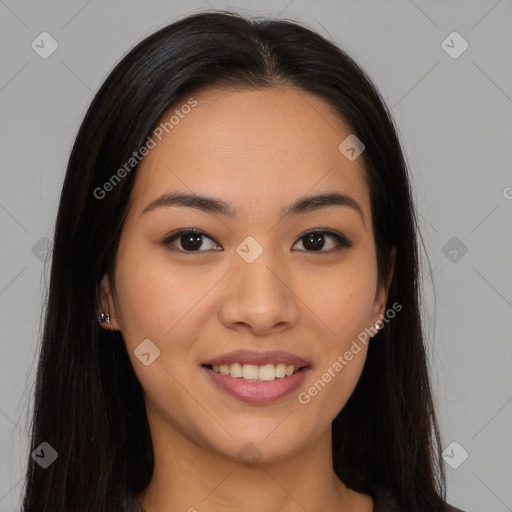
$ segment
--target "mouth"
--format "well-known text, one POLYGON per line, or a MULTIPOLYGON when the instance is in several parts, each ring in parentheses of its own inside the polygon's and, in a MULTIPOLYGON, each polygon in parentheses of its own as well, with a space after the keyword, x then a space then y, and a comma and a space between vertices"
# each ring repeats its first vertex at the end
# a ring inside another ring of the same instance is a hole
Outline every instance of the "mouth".
POLYGON ((258 381, 269 382, 278 379, 285 379, 308 367, 306 366, 295 367, 295 365, 288 365, 284 363, 259 365, 249 364, 234 363, 228 364, 213 365, 207 364, 202 366, 218 374, 229 376, 236 379, 242 379, 248 381, 258 381))
POLYGON ((311 370, 311 363, 295 355, 281 351, 274 351, 262 353, 250 351, 239 351, 226 354, 205 362, 200 366, 210 379, 216 389, 224 392, 240 401, 252 404, 261 404, 270 403, 285 398, 301 384, 311 370))

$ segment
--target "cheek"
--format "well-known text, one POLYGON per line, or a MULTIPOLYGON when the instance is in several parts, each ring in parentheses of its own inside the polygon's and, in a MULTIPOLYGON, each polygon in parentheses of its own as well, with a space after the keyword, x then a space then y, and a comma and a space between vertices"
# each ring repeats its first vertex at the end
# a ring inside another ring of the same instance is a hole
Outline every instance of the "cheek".
POLYGON ((121 324, 121 329, 127 346, 134 347, 144 339, 149 338, 162 348, 168 348, 171 342, 174 355, 178 352, 186 349, 201 324, 198 318, 215 314, 208 299, 211 295, 211 289, 223 275, 222 271, 201 271, 197 265, 172 265, 164 253, 156 254, 154 250, 145 252, 132 250, 126 245, 126 251, 119 250, 116 271, 116 286, 121 324))
POLYGON ((183 277, 172 272, 172 268, 167 267, 160 261, 145 254, 132 251, 127 246, 124 252, 121 246, 118 254, 116 272, 116 288, 119 307, 118 311, 121 322, 121 329, 127 344, 131 345, 144 338, 160 338, 191 308, 194 295, 194 287, 183 286, 183 277))
POLYGON ((310 386, 303 390, 304 394, 298 401, 307 408, 310 403, 315 410, 322 410, 332 420, 346 403, 353 391, 362 373, 366 357, 369 337, 365 329, 369 328, 374 304, 376 275, 369 265, 367 269, 361 266, 359 269, 354 268, 320 279, 316 276, 315 281, 317 285, 314 293, 309 294, 307 304, 317 320, 317 329, 323 333, 315 350, 318 364, 310 386))
POLYGON ((356 267, 347 267, 327 276, 315 276, 314 286, 305 286, 299 294, 300 297, 306 297, 304 301, 317 318, 322 330, 330 334, 326 337, 336 346, 341 349, 365 329, 369 327, 374 307, 376 284, 376 275, 371 266, 355 268, 356 267))

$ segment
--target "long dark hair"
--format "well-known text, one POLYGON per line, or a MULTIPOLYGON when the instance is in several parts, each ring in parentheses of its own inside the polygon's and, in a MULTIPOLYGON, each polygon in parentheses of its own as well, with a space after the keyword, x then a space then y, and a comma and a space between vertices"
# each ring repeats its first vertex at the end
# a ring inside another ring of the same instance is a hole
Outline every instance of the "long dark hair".
POLYGON ((45 441, 57 451, 58 459, 45 470, 29 455, 23 502, 24 512, 83 512, 112 510, 112 495, 135 496, 145 488, 153 475, 153 451, 141 385, 133 371, 121 333, 103 330, 98 324, 98 283, 106 272, 113 283, 113 263, 137 166, 112 187, 105 199, 93 192, 104 185, 143 144, 170 108, 199 89, 210 86, 245 89, 290 85, 325 100, 365 145, 363 156, 370 195, 380 283, 385 283, 390 276, 388 254, 393 246, 397 250, 394 276, 390 282, 388 304, 401 303, 401 313, 375 336, 369 346, 366 364, 355 391, 332 424, 334 470, 341 480, 356 491, 373 495, 380 489, 388 489, 407 510, 435 511, 445 496, 445 478, 441 457, 439 431, 434 410, 420 312, 418 228, 405 161, 391 115, 368 77, 351 58, 330 41, 296 22, 252 18, 225 11, 205 12, 191 15, 163 28, 140 42, 117 64, 94 97, 74 142, 62 191, 53 244, 51 274, 35 390, 30 453, 45 441))

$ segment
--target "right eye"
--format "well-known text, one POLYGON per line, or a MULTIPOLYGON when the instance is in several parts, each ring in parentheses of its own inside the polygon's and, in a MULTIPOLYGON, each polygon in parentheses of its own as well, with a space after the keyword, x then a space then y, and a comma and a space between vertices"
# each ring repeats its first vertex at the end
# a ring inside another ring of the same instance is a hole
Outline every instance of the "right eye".
MULTIPOLYGON (((203 238, 206 238, 213 242, 215 247, 219 247, 213 239, 200 230, 192 229, 181 229, 170 234, 162 241, 162 245, 168 247, 170 251, 190 253, 199 252, 207 252, 199 249, 203 244, 203 238), (180 247, 176 248, 176 242, 180 247)), ((213 248, 213 250, 222 250, 213 248)))

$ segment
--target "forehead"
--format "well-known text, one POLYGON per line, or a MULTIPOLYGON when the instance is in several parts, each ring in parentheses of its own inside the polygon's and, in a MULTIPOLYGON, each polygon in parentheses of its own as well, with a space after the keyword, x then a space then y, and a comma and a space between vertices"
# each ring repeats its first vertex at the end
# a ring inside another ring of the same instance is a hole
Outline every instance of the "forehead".
POLYGON ((247 215, 272 210, 305 194, 334 189, 351 195, 367 213, 370 209, 369 199, 362 157, 350 162, 337 147, 351 132, 350 127, 335 113, 330 105, 313 95, 289 86, 242 91, 209 88, 192 94, 173 106, 161 120, 160 138, 152 136, 155 144, 138 167, 132 206, 140 210, 152 199, 162 193, 175 190, 208 194, 220 197, 247 215), (184 105, 195 105, 190 109, 184 105))

